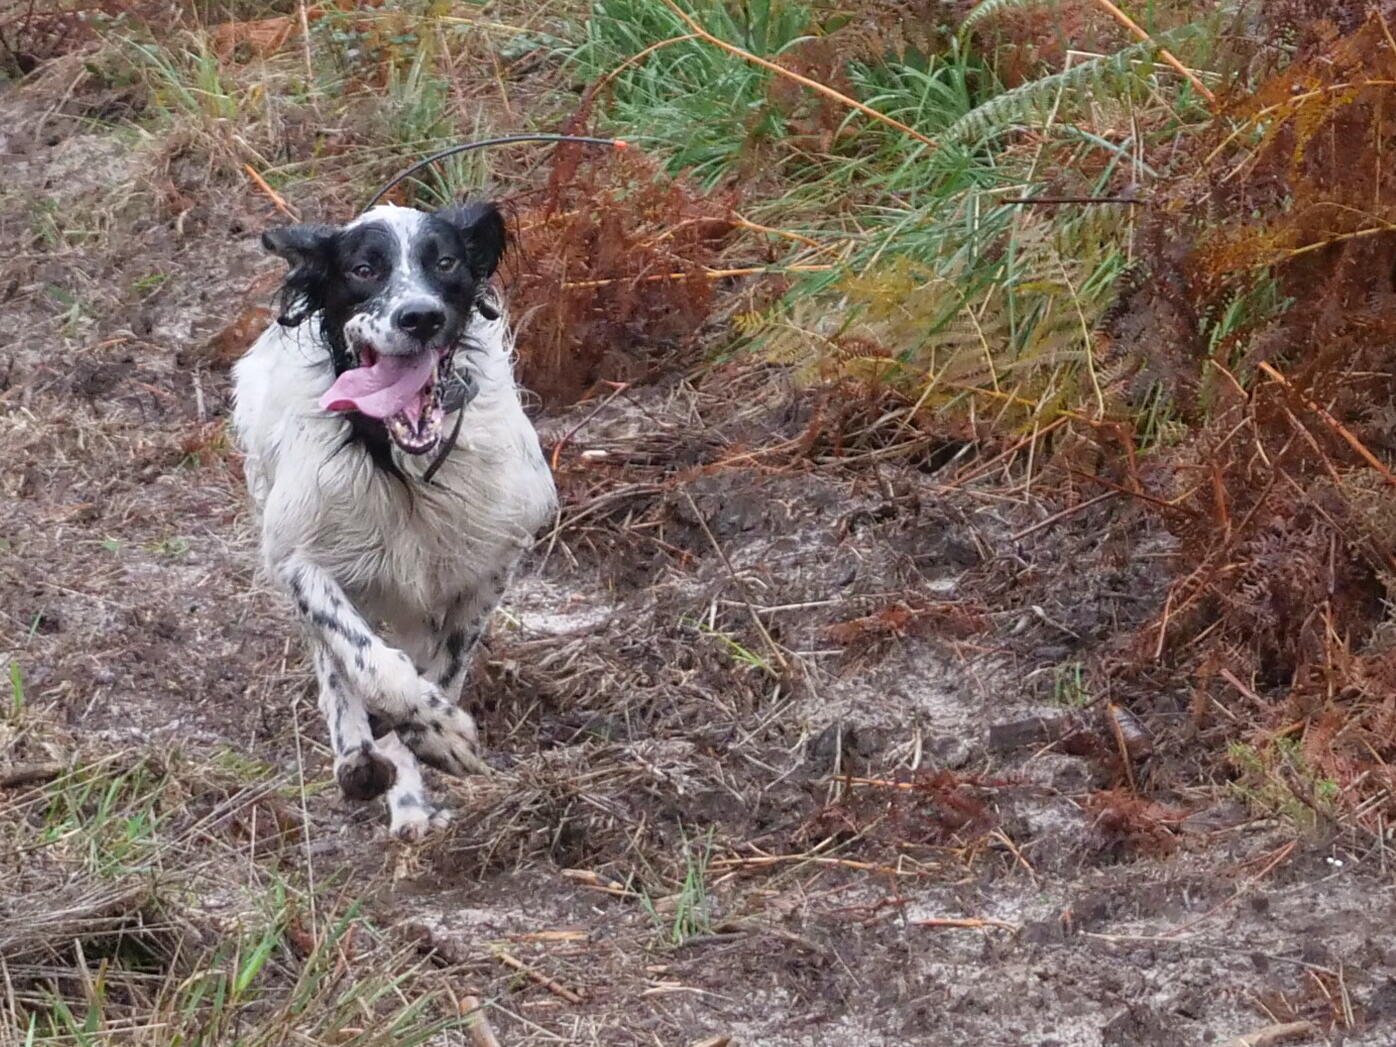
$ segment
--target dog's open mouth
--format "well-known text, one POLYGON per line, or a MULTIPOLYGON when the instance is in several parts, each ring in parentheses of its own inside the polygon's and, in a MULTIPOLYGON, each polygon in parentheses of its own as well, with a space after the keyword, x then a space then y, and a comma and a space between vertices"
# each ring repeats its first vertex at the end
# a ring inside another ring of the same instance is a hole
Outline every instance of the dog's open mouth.
POLYGON ((392 439, 406 453, 419 456, 435 449, 442 438, 443 420, 442 390, 451 367, 452 348, 426 349, 412 355, 381 355, 365 345, 359 348, 359 365, 343 372, 321 397, 320 406, 325 410, 339 412, 355 411, 383 421, 392 439))

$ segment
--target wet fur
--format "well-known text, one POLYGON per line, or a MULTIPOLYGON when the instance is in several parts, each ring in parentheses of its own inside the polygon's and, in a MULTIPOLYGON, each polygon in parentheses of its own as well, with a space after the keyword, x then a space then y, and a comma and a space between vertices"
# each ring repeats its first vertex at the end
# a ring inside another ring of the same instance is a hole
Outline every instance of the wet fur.
MULTIPOLYGON (((415 838, 444 818, 426 799, 417 759, 454 774, 483 772, 474 722, 458 704, 470 656, 505 588, 513 566, 555 510, 555 490, 535 432, 522 410, 512 371, 512 341, 500 303, 486 287, 488 272, 459 293, 472 297, 447 304, 463 316, 454 368, 471 374, 480 392, 465 408, 457 445, 428 485, 420 479, 434 455, 408 456, 376 433, 372 420, 325 412, 316 403, 345 365, 344 324, 373 322, 392 311, 392 297, 433 292, 419 280, 401 279, 358 313, 338 314, 324 305, 334 273, 298 273, 293 255, 282 320, 268 329, 234 368, 234 427, 245 458, 249 492, 260 514, 262 558, 272 579, 291 597, 309 640, 340 787, 351 798, 368 799, 387 792, 393 834, 415 838)), ((358 222, 379 221, 405 244, 427 227, 420 211, 379 207, 358 222)))

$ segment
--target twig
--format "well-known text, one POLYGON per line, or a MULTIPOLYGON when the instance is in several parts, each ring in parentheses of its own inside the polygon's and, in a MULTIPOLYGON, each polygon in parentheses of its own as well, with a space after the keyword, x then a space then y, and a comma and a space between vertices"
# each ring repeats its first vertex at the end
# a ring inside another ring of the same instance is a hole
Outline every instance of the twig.
POLYGON ((761 868, 787 862, 822 864, 902 876, 916 876, 921 874, 914 871, 903 870, 890 866, 839 858, 800 854, 770 855, 713 860, 709 864, 711 868, 761 868))
POLYGON ((1319 1035, 1320 1030, 1314 1023, 1307 1021, 1299 1021, 1271 1025, 1251 1033, 1227 1041, 1220 1047, 1272 1047, 1295 1040, 1299 1038, 1319 1035))
POLYGON ((1261 360, 1257 367, 1285 388, 1295 393, 1303 404, 1316 414, 1365 461, 1380 474, 1388 484, 1396 484, 1396 476, 1364 444, 1325 409, 1299 392, 1286 377, 1268 363, 1261 360))
POLYGON ((831 271, 836 267, 830 264, 798 264, 785 266, 758 266, 721 269, 703 269, 697 272, 675 272, 635 277, 620 277, 564 282, 561 286, 566 289, 595 288, 628 281, 645 282, 688 279, 695 276, 705 279, 719 279, 738 276, 771 274, 778 275, 790 272, 804 273, 831 271))
POLYGON ((1072 468, 1069 472, 1077 478, 1106 487, 1116 492, 1146 502, 1164 510, 1180 513, 1191 518, 1196 515, 1185 508, 1170 501, 1150 495, 1144 492, 1130 489, 1101 477, 1072 468))
POLYGON ((299 221, 299 215, 276 190, 272 188, 258 172, 249 163, 244 163, 243 168, 245 172, 256 185, 271 201, 278 211, 295 221, 299 221))
POLYGON ((504 964, 524 974, 555 995, 573 1004, 580 1004, 584 1001, 581 995, 542 973, 505 951, 496 949, 495 955, 504 964))
POLYGON ((1079 504, 1064 509, 1031 526, 1020 531, 1011 536, 1012 541, 1019 541, 1028 536, 1053 524, 1066 517, 1085 510, 1101 502, 1114 497, 1120 492, 1110 490, 1079 504))
POLYGON ((1002 204, 1019 205, 1093 204, 1108 204, 1143 205, 1145 201, 1132 197, 1096 197, 1074 196, 1042 196, 1038 197, 1018 198, 1003 199, 1002 204))
POLYGON ((629 388, 630 383, 611 383, 614 387, 612 394, 603 400, 586 416, 561 437, 554 446, 550 458, 550 466, 555 472, 558 468, 561 451, 576 434, 616 398, 629 388))
MULTIPOLYGON (((619 897, 639 897, 638 892, 628 888, 621 882, 603 876, 591 870, 579 869, 563 869, 560 874, 565 878, 589 888, 619 897)), ((578 934, 582 938, 586 937, 585 932, 578 934)))
POLYGON ((996 829, 991 835, 1001 841, 1028 874, 1035 887, 1041 884, 1033 866, 1027 860, 1018 847, 1008 835, 1000 829, 996 829))
POLYGON ((1000 462, 1011 457, 1024 447, 1033 444, 1067 422, 1069 417, 1063 415, 1019 440, 987 461, 973 466, 968 473, 952 477, 949 482, 952 487, 963 485, 989 472, 1000 462))
POLYGON ((50 781, 60 776, 65 771, 65 764, 54 761, 50 762, 14 765, 8 768, 0 769, 0 789, 50 781))
POLYGON ((740 227, 756 232, 780 237, 796 241, 821 252, 830 249, 815 240, 804 235, 754 222, 739 215, 734 214, 731 220, 740 227))
MULTIPOLYGON (((1206 99, 1209 105, 1216 107, 1216 97, 1191 70, 1184 65, 1167 49, 1159 47, 1159 57, 1192 84, 1195 89, 1206 99)), ((1147 43, 1154 43, 1148 33, 1110 0, 1093 0, 1097 5, 1106 11, 1140 40, 1147 43)))
POLYGON ((587 92, 581 106, 582 112, 589 101, 593 98, 617 76, 627 68, 642 61, 651 54, 667 46, 700 38, 697 34, 691 33, 665 39, 651 45, 626 59, 598 79, 587 92))
POLYGON ((1165 932, 1165 937, 1173 938, 1203 922, 1239 899, 1252 887, 1266 876, 1293 853, 1298 841, 1291 841, 1279 849, 1278 853, 1258 872, 1239 885, 1231 895, 1207 911, 1165 932))
POLYGON ((693 17, 683 10, 672 0, 662 0, 666 6, 693 30, 694 35, 742 59, 767 69, 779 75, 820 93, 846 106, 853 108, 934 148, 938 147, 935 141, 899 121, 808 77, 801 75, 718 38, 703 28, 693 17))
POLYGON ((1264 708, 1265 702, 1248 686, 1243 682, 1226 666, 1219 669, 1218 674, 1235 688, 1241 695, 1249 700, 1258 708, 1264 708))
POLYGON ((961 928, 972 929, 997 928, 1016 933, 1020 929, 1019 926, 1008 922, 991 918, 927 918, 910 921, 912 925, 938 928, 961 928))
POLYGON ((487 1018, 481 1002, 477 997, 470 995, 462 998, 459 1005, 459 1012, 467 1017, 469 1034, 473 1047, 500 1047, 500 1044, 487 1018))
POLYGON ((1113 703, 1107 703, 1107 710, 1109 714, 1106 718, 1121 757, 1121 761, 1125 771, 1127 783, 1131 794, 1137 796, 1138 791, 1133 769, 1130 751, 1116 712, 1118 707, 1113 703))
POLYGON ((307 88, 316 82, 316 77, 311 47, 312 47, 307 8, 305 0, 300 0, 298 7, 298 13, 301 31, 304 61, 306 66, 307 78, 306 84, 307 88))

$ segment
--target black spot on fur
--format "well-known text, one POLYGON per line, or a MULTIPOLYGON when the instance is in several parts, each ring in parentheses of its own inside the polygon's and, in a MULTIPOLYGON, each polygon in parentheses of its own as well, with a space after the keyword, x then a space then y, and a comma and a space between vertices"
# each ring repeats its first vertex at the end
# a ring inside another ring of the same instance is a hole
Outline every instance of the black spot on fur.
POLYGON ((322 611, 313 611, 310 616, 311 623, 317 628, 340 635, 353 646, 361 651, 367 648, 371 642, 369 636, 355 628, 343 622, 333 614, 322 611))
POLYGON ((402 808, 416 807, 419 808, 425 807, 421 796, 414 792, 405 792, 394 798, 393 802, 395 807, 402 808))

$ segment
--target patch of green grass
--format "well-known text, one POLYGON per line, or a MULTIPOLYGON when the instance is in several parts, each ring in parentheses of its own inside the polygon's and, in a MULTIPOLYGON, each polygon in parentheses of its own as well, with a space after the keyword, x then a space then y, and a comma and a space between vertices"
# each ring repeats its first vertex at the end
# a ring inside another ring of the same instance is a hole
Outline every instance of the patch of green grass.
POLYGON ((149 105, 151 110, 169 120, 182 116, 205 124, 212 121, 243 122, 253 119, 257 110, 251 93, 241 88, 235 80, 225 74, 222 64, 201 35, 193 35, 183 45, 128 37, 124 41, 128 52, 145 78, 150 94, 149 105))
POLYGON ((713 187, 737 177, 749 191, 742 205, 747 216, 819 244, 819 249, 793 249, 786 261, 813 264, 775 308, 741 317, 740 328, 754 347, 778 360, 801 364, 811 376, 837 369, 898 384, 931 409, 988 416, 1013 429, 1072 409, 1104 416, 1134 409, 1113 397, 1093 357, 1094 330, 1129 263, 1136 209, 1109 205, 1039 209, 1006 202, 1068 188, 1073 196, 1111 195, 1126 178, 1142 186, 1160 174, 1143 162, 1146 135, 1185 137, 1211 116, 1199 97, 1153 64, 1158 44, 1207 66, 1225 20, 1219 13, 1156 29, 1157 42, 1084 59, 1006 91, 992 72, 992 54, 977 53, 968 36, 947 37, 931 51, 877 51, 826 9, 773 0, 736 7, 713 0, 686 0, 684 7, 707 32, 758 57, 787 64, 806 40, 820 38, 841 55, 836 86, 851 98, 931 139, 934 146, 850 107, 834 107, 840 123, 821 145, 797 127, 801 117, 831 104, 805 88, 782 84, 777 105, 773 72, 700 39, 665 44, 627 65, 649 48, 692 31, 669 7, 632 0, 596 0, 573 63, 590 79, 613 75, 602 113, 608 128, 663 156, 671 167, 713 187))
POLYGON ((170 779, 165 769, 148 759, 141 759, 127 769, 114 772, 110 766, 80 766, 65 774, 44 789, 45 805, 37 841, 40 846, 62 844, 66 851, 78 855, 86 868, 100 878, 155 871, 154 860, 170 779))
POLYGON ((742 644, 729 634, 695 619, 685 617, 681 619, 682 623, 691 626, 703 635, 715 639, 738 666, 759 669, 772 675, 776 675, 769 662, 742 644))
POLYGON ((1262 749, 1248 743, 1234 742, 1227 749, 1228 758, 1237 771, 1237 778, 1228 784, 1233 794, 1250 808, 1260 814, 1279 817, 1303 831, 1313 830, 1325 821, 1334 822, 1339 818, 1340 785, 1320 775, 1311 768, 1298 741, 1288 737, 1280 737, 1262 749))
MULTIPOLYGON (((301 902, 283 881, 272 881, 260 911, 245 919, 225 942, 194 961, 187 973, 171 972, 150 1003, 152 1008, 142 1042, 158 1047, 269 1047, 286 1043, 351 1043, 365 1047, 411 1047, 435 1041, 465 1023, 437 991, 414 991, 414 983, 427 969, 424 961, 379 946, 371 963, 345 965, 346 950, 376 933, 353 904, 322 929, 310 954, 301 958, 291 948, 291 930, 299 924, 301 902)), ((85 980, 82 1001, 70 1001, 50 990, 46 1007, 27 1014, 28 1043, 98 1045, 120 1042, 129 1002, 115 1003, 107 985, 121 977, 104 966, 85 980)))
POLYGON ((152 553, 171 559, 180 559, 187 555, 191 547, 189 539, 179 536, 169 536, 151 544, 148 548, 152 553))
POLYGON ((713 834, 710 829, 701 839, 695 840, 685 835, 683 839, 682 876, 674 893, 658 898, 651 893, 642 893, 640 901, 661 933, 666 946, 678 948, 695 936, 711 933, 712 914, 707 885, 713 848, 713 834))
POLYGON ((1057 667, 1054 674, 1053 693, 1053 701, 1068 708, 1076 709, 1085 707, 1090 702, 1090 696, 1084 680, 1084 669, 1081 662, 1076 661, 1057 667))
POLYGON ((322 876, 315 894, 289 857, 295 850, 248 848, 248 831, 265 840, 279 805, 268 798, 279 780, 270 767, 224 752, 206 760, 159 758, 133 750, 78 764, 7 812, 4 841, 37 866, 57 862, 62 884, 21 878, 5 896, 14 920, 35 925, 34 942, 47 941, 39 929, 51 924, 64 930, 52 946, 41 945, 45 975, 34 978, 35 954, 7 955, 10 990, 0 1000, 0 1026, 15 1029, 27 1044, 77 1045, 139 1042, 154 1047, 278 1047, 290 1042, 392 1047, 438 1042, 464 1021, 415 946, 396 947, 364 913, 360 903, 322 876), (179 932, 191 920, 203 927, 208 899, 217 898, 219 932, 201 944, 179 932), (88 922, 73 919, 72 910, 94 905, 101 916, 88 922), (61 894, 69 910, 51 913, 50 905, 61 894))
POLYGON ((11 660, 7 667, 7 672, 11 693, 9 708, 11 718, 17 719, 23 714, 26 707, 26 698, 23 671, 18 660, 11 660))
MULTIPOLYGON (((766 96, 772 73, 700 41, 684 41, 664 46, 615 76, 607 117, 645 148, 665 156, 671 172, 683 170, 702 185, 711 186, 738 167, 754 148, 784 138, 784 117, 766 96)), ((689 35, 689 27, 665 5, 644 0, 596 0, 585 24, 585 39, 571 59, 580 74, 589 81, 608 75, 632 57, 661 42, 689 35)), ((738 7, 713 0, 700 0, 687 6, 709 30, 763 57, 776 58, 816 29, 810 7, 781 0, 758 0, 738 7)))
POLYGON ((131 289, 136 295, 144 297, 152 294, 164 285, 171 277, 171 273, 161 272, 155 272, 139 278, 132 282, 131 289))

